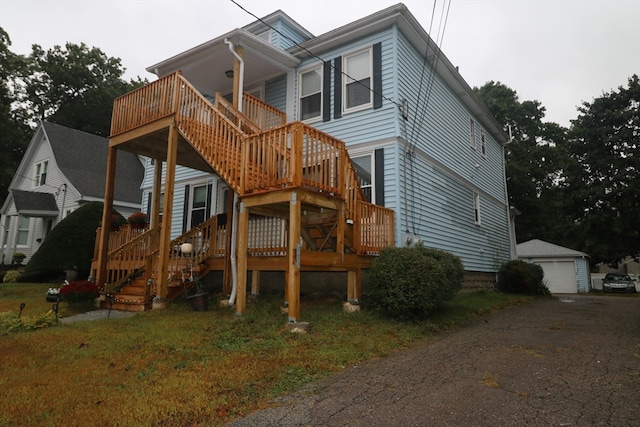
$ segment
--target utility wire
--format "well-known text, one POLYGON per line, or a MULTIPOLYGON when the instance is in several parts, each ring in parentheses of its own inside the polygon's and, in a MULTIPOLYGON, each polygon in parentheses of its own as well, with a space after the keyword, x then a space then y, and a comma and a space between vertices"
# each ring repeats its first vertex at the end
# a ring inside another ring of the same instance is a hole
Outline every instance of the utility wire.
MULTIPOLYGON (((256 15, 249 11, 234 0, 229 0, 242 10, 256 19, 296 46, 304 51, 312 57, 324 63, 328 63, 335 73, 337 71, 331 60, 325 60, 280 31, 267 23, 256 15)), ((368 90, 372 93, 393 104, 400 109, 401 105, 395 101, 376 91, 370 87, 352 77, 343 71, 340 71, 341 75, 345 76, 368 90)))

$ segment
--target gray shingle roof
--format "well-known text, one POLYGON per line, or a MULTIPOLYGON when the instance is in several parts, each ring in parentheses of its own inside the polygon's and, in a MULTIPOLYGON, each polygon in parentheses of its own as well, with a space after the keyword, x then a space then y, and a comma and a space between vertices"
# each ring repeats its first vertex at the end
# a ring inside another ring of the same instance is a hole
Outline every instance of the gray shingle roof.
POLYGON ((518 257, 577 257, 588 256, 588 254, 537 239, 534 239, 518 244, 516 250, 518 257))
POLYGON ((16 208, 20 214, 24 215, 35 214, 39 216, 55 216, 59 213, 54 195, 50 193, 33 192, 14 189, 11 191, 16 208))
MULTIPOLYGON (((108 139, 45 121, 43 127, 50 143, 58 166, 62 172, 75 188, 84 196, 104 198, 108 145, 108 139)), ((116 182, 114 199, 125 202, 140 204, 142 200, 140 186, 143 178, 144 168, 136 155, 128 152, 118 151, 116 171, 116 182)))

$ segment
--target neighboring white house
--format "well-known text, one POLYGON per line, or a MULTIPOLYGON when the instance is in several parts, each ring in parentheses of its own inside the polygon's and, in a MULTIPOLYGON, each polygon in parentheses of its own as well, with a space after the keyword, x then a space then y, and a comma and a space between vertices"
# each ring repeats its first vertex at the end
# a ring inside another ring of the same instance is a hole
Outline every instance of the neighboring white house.
POLYGON ((524 261, 537 264, 541 266, 544 272, 544 280, 548 287, 552 293, 585 293, 589 292, 591 283, 588 254, 540 240, 534 239, 517 245, 517 252, 518 258, 524 261))
MULTIPOLYGON (((93 201, 103 201, 107 157, 108 139, 44 121, 38 126, 9 187, 9 193, 0 210, 1 252, 1 263, 11 263, 14 252, 23 252, 26 256, 25 263, 36 252, 49 233, 62 219, 85 203, 93 201)), ((120 178, 115 191, 114 208, 125 217, 141 208, 141 194, 140 186, 143 178, 144 168, 139 157, 131 153, 123 152, 118 157, 118 173, 120 178)))

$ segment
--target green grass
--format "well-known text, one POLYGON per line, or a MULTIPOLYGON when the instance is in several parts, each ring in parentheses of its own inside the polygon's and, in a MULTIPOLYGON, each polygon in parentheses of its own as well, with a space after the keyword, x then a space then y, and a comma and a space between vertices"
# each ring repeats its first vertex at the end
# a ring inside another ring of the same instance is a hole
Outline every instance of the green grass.
MULTIPOLYGON (((248 304, 246 314, 238 319, 233 309, 219 308, 212 300, 210 312, 192 312, 185 303, 174 303, 167 309, 142 313, 130 318, 80 322, 0 336, 0 389, 0 426, 164 425, 169 426, 199 425, 216 426, 268 405, 272 398, 368 359, 383 357, 391 352, 422 342, 435 332, 462 324, 477 316, 533 299, 490 292, 460 293, 426 322, 400 323, 367 311, 345 314, 338 298, 303 298, 301 316, 311 327, 308 334, 293 334, 286 330, 286 315, 280 312, 281 296, 265 295, 248 304)), ((36 317, 51 309, 51 303, 44 303, 44 293, 50 285, 30 284, 2 284, 0 288, 0 311, 16 312, 21 302, 27 303, 23 315, 36 317)))

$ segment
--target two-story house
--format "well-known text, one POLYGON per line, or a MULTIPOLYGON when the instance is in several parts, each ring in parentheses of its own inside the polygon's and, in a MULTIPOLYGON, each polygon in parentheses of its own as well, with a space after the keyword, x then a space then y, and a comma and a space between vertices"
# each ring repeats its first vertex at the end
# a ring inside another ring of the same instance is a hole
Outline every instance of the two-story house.
MULTIPOLYGON (((370 267, 371 258, 385 245, 405 246, 419 243, 450 252, 462 258, 468 281, 493 281, 500 265, 514 256, 504 165, 505 133, 455 68, 404 5, 398 4, 316 37, 280 11, 148 67, 160 80, 115 102, 110 144, 113 154, 122 149, 148 156, 142 198, 160 237, 157 258, 144 264, 154 272, 156 299, 169 296, 174 249, 179 243, 210 239, 208 244, 198 244, 197 264, 218 257, 227 261, 207 262, 206 269, 224 269, 232 277, 231 298, 237 297, 237 312, 242 314, 249 270, 253 286, 260 270, 285 271, 285 293, 291 322, 299 318, 299 271, 347 271, 349 301, 360 297, 360 270, 370 267), (214 219, 214 232, 197 225, 214 219), (199 239, 188 233, 197 229, 199 239)), ((110 283, 122 278, 106 267, 115 248, 108 245, 108 234, 105 229, 99 242, 101 263, 96 272, 100 281, 110 283)))
MULTIPOLYGON (((64 218, 84 203, 103 200, 108 139, 63 126, 43 121, 36 129, 9 187, 9 193, 2 206, 0 220, 2 235, 2 263, 10 263, 15 252, 25 253, 27 261, 36 252, 51 230, 64 218)), ((141 192, 140 188, 145 168, 137 155, 124 153, 118 163, 120 178, 115 193, 114 208, 125 216, 140 210, 141 192)))

